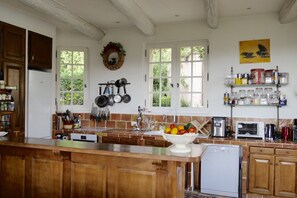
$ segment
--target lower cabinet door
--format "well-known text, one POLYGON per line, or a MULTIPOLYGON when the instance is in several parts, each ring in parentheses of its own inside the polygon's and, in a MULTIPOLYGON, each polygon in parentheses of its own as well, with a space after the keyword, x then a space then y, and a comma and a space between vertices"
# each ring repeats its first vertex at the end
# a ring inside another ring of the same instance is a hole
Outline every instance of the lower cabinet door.
POLYGON ((275 164, 275 194, 276 196, 285 197, 296 197, 297 193, 297 188, 296 190, 297 184, 297 158, 295 157, 276 157, 275 164))
POLYGON ((24 156, 2 155, 1 156, 1 162, 0 183, 0 197, 11 198, 21 198, 25 197, 25 158, 24 156))
POLYGON ((57 198, 62 197, 63 193, 63 161, 59 161, 47 159, 34 159, 33 157, 32 161, 31 178, 31 197, 41 197, 48 198, 53 197, 57 198))
POLYGON ((272 155, 250 154, 249 169, 249 192, 271 195, 273 194, 274 182, 274 156, 272 155))

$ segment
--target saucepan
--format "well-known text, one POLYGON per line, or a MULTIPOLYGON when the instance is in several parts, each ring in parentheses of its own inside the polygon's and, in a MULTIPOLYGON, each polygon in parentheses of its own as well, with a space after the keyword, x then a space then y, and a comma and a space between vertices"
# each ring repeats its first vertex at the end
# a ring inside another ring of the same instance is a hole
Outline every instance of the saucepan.
POLYGON ((126 93, 126 89, 124 84, 123 86, 124 90, 124 95, 122 97, 122 101, 125 103, 129 103, 131 100, 131 96, 130 95, 126 93))

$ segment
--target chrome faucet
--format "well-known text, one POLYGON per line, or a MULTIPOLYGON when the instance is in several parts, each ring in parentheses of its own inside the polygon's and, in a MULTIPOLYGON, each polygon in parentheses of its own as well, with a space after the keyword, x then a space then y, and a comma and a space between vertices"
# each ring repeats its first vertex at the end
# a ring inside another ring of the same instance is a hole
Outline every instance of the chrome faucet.
POLYGON ((138 114, 136 122, 136 129, 134 130, 141 131, 142 127, 142 114, 145 109, 140 107, 139 105, 138 108, 138 114))

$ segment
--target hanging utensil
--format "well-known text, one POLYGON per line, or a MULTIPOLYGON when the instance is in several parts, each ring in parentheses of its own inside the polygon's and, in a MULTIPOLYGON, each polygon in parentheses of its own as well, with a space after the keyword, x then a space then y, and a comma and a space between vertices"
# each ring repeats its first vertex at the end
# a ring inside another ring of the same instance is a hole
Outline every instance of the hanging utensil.
POLYGON ((120 94, 120 87, 117 88, 117 93, 114 97, 114 102, 119 103, 122 101, 122 96, 120 94))
POLYGON ((113 106, 114 102, 114 87, 112 84, 110 88, 111 90, 111 94, 109 94, 108 99, 108 105, 113 106))
POLYGON ((131 100, 131 96, 130 95, 126 93, 126 89, 124 84, 123 86, 124 90, 124 95, 122 97, 122 101, 125 103, 129 103, 131 100))
POLYGON ((101 85, 99 88, 100 95, 96 102, 97 106, 102 108, 103 107, 107 106, 108 102, 108 97, 105 95, 107 90, 107 87, 105 87, 103 94, 102 96, 101 93, 101 85))

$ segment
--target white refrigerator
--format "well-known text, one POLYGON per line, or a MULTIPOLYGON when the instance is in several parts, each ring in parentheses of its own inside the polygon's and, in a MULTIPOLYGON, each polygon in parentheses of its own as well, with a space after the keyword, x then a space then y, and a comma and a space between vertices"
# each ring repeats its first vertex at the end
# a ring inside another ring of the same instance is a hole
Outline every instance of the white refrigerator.
POLYGON ((27 137, 51 138, 52 115, 52 76, 50 72, 41 71, 33 70, 29 70, 28 73, 28 104, 28 112, 27 110, 28 120, 27 130, 25 134, 27 137))

